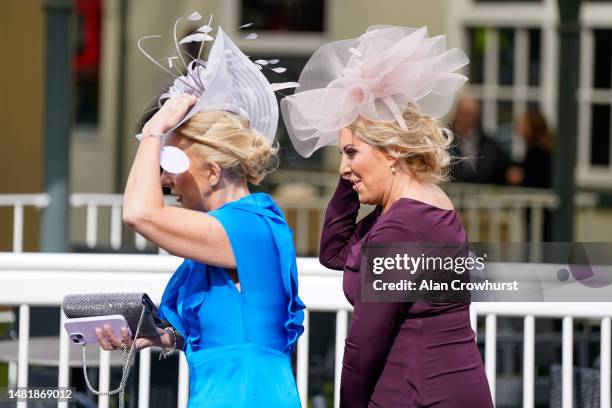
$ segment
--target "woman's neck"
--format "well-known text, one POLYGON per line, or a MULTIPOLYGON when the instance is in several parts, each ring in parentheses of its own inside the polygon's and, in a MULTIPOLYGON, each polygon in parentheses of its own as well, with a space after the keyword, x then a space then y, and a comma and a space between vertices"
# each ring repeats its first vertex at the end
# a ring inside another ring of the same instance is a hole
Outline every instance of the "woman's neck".
POLYGON ((238 200, 250 194, 246 180, 242 182, 236 181, 223 181, 209 196, 207 200, 207 207, 209 212, 229 202, 238 200))
POLYGON ((431 194, 431 185, 428 183, 424 183, 416 179, 406 172, 402 171, 397 171, 392 177, 391 185, 388 194, 386 194, 386 200, 383 201, 383 214, 398 200, 405 197, 423 200, 423 197, 431 194))
POLYGON ((444 210, 452 210, 454 207, 451 201, 441 189, 432 182, 418 180, 409 174, 402 172, 398 172, 393 177, 392 185, 387 195, 387 199, 383 201, 383 213, 387 211, 395 202, 401 198, 408 198, 419 201, 444 210))

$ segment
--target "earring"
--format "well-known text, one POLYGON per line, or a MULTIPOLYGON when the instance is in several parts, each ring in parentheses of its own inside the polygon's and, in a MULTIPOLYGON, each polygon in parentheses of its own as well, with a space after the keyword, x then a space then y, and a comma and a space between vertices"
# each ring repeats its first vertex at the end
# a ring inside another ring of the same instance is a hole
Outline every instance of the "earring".
POLYGON ((395 174, 396 172, 395 167, 393 166, 391 166, 391 170, 392 174, 395 174))

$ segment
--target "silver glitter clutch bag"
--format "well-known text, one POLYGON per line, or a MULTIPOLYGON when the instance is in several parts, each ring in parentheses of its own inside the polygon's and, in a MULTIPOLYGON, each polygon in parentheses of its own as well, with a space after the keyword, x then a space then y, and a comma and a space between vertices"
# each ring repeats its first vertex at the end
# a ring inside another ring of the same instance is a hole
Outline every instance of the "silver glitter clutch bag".
POLYGON ((97 293, 93 294, 75 294, 65 296, 62 306, 63 311, 67 318, 93 317, 97 316, 114 315, 120 315, 124 316, 129 326, 132 333, 136 333, 139 320, 144 306, 145 310, 141 327, 139 332, 141 337, 153 337, 157 336, 156 325, 160 322, 157 316, 157 309, 149 297, 146 293, 97 293))
POLYGON ((119 386, 114 390, 107 392, 100 392, 92 387, 87 374, 86 353, 86 344, 83 342, 82 355, 82 363, 85 382, 90 391, 94 394, 107 396, 119 394, 119 407, 124 408, 124 394, 130 370, 133 364, 136 350, 135 346, 137 337, 153 337, 158 335, 156 324, 160 323, 155 306, 146 293, 100 293, 96 294, 78 294, 65 296, 62 306, 63 311, 67 318, 74 318, 113 315, 122 315, 126 320, 135 338, 129 350, 124 344, 123 351, 123 359, 122 376, 119 386))

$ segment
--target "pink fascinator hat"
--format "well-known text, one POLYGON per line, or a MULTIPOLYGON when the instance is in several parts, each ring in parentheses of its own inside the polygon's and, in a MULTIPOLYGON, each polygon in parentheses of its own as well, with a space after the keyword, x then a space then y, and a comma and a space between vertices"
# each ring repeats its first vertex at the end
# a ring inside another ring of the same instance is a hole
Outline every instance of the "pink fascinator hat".
POLYGON ((438 118, 445 115, 452 106, 456 91, 467 81, 467 77, 455 72, 468 63, 468 58, 460 49, 447 49, 445 36, 428 37, 427 27, 417 29, 393 26, 370 26, 365 34, 357 38, 325 44, 316 51, 304 67, 298 82, 300 86, 295 94, 284 98, 281 102, 281 111, 294 147, 303 157, 308 157, 320 147, 337 144, 339 130, 350 125, 360 116, 370 120, 396 123, 403 128, 407 128, 402 116, 409 103, 413 103, 425 114, 438 118))

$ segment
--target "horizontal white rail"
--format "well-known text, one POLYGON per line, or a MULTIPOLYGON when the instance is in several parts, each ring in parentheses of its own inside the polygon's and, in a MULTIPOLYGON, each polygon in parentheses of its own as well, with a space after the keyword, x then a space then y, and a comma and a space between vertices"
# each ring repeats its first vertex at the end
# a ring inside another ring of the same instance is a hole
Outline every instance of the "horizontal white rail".
POLYGON ((17 203, 26 206, 32 206, 38 208, 43 208, 49 205, 50 201, 49 195, 45 193, 36 193, 34 194, 0 194, 0 206, 13 206, 17 203))
MULTIPOLYGON (((26 254, 0 253, 0 305, 20 306, 20 337, 18 385, 27 386, 28 348, 29 306, 60 304, 66 293, 100 292, 146 291, 157 304, 172 272, 182 260, 173 256, 86 254, 26 254)), ((473 327, 478 316, 486 316, 485 364, 491 387, 494 393, 497 374, 496 364, 497 318, 505 316, 524 317, 524 333, 523 402, 525 406, 534 406, 534 318, 560 318, 564 320, 562 373, 564 386, 563 400, 566 407, 571 396, 571 381, 573 344, 572 339, 573 319, 587 318, 601 320, 601 407, 609 408, 610 385, 609 378, 611 370, 610 354, 610 321, 612 310, 611 303, 527 303, 515 302, 511 303, 472 303, 471 314, 473 327)), ((298 342, 296 379, 304 407, 307 403, 310 314, 316 311, 334 312, 336 317, 334 406, 339 404, 338 388, 344 341, 348 324, 348 313, 351 309, 342 292, 342 273, 323 268, 315 258, 298 258, 300 281, 300 295, 308 307, 305 322, 305 332, 298 342)), ((142 377, 139 382, 140 402, 146 407, 149 395, 150 355, 144 354, 139 365, 142 377)), ((62 335, 58 352, 60 384, 68 384, 68 336, 62 335)), ((177 404, 182 406, 188 399, 188 373, 185 359, 181 358, 177 404)), ((107 387, 109 365, 103 353, 100 368, 100 386, 107 387)), ((107 399, 100 399, 100 406, 107 407, 107 399)))
MULTIPOLYGON (((538 242, 544 238, 544 210, 556 208, 559 201, 553 190, 458 183, 451 183, 443 186, 459 211, 465 212, 464 219, 470 240, 495 242, 502 241, 523 241, 527 239, 526 232, 530 233, 529 241, 538 242), (527 214, 533 219, 527 229, 527 214)), ((285 213, 295 232, 297 254, 312 255, 317 253, 324 213, 331 193, 336 185, 338 176, 330 173, 279 171, 274 174, 273 179, 283 183, 275 198, 285 213)), ((83 223, 85 247, 92 249, 101 247, 101 235, 108 234, 108 246, 115 250, 123 248, 124 228, 121 217, 123 194, 87 193, 72 193, 69 199, 71 209, 85 208, 85 216, 77 218, 77 223, 83 223), (101 213, 110 215, 109 225, 100 225, 101 213)), ((19 194, 15 195, 0 195, 0 206, 13 206, 13 252, 21 252, 23 247, 24 206, 43 208, 49 205, 49 196, 45 194, 19 194)), ((598 202, 598 194, 581 192, 575 195, 577 208, 591 215, 598 202)), ((134 247, 139 250, 147 249, 147 241, 141 236, 130 231, 134 247)), ((172 206, 177 204, 173 197, 165 196, 165 203, 172 206)))

